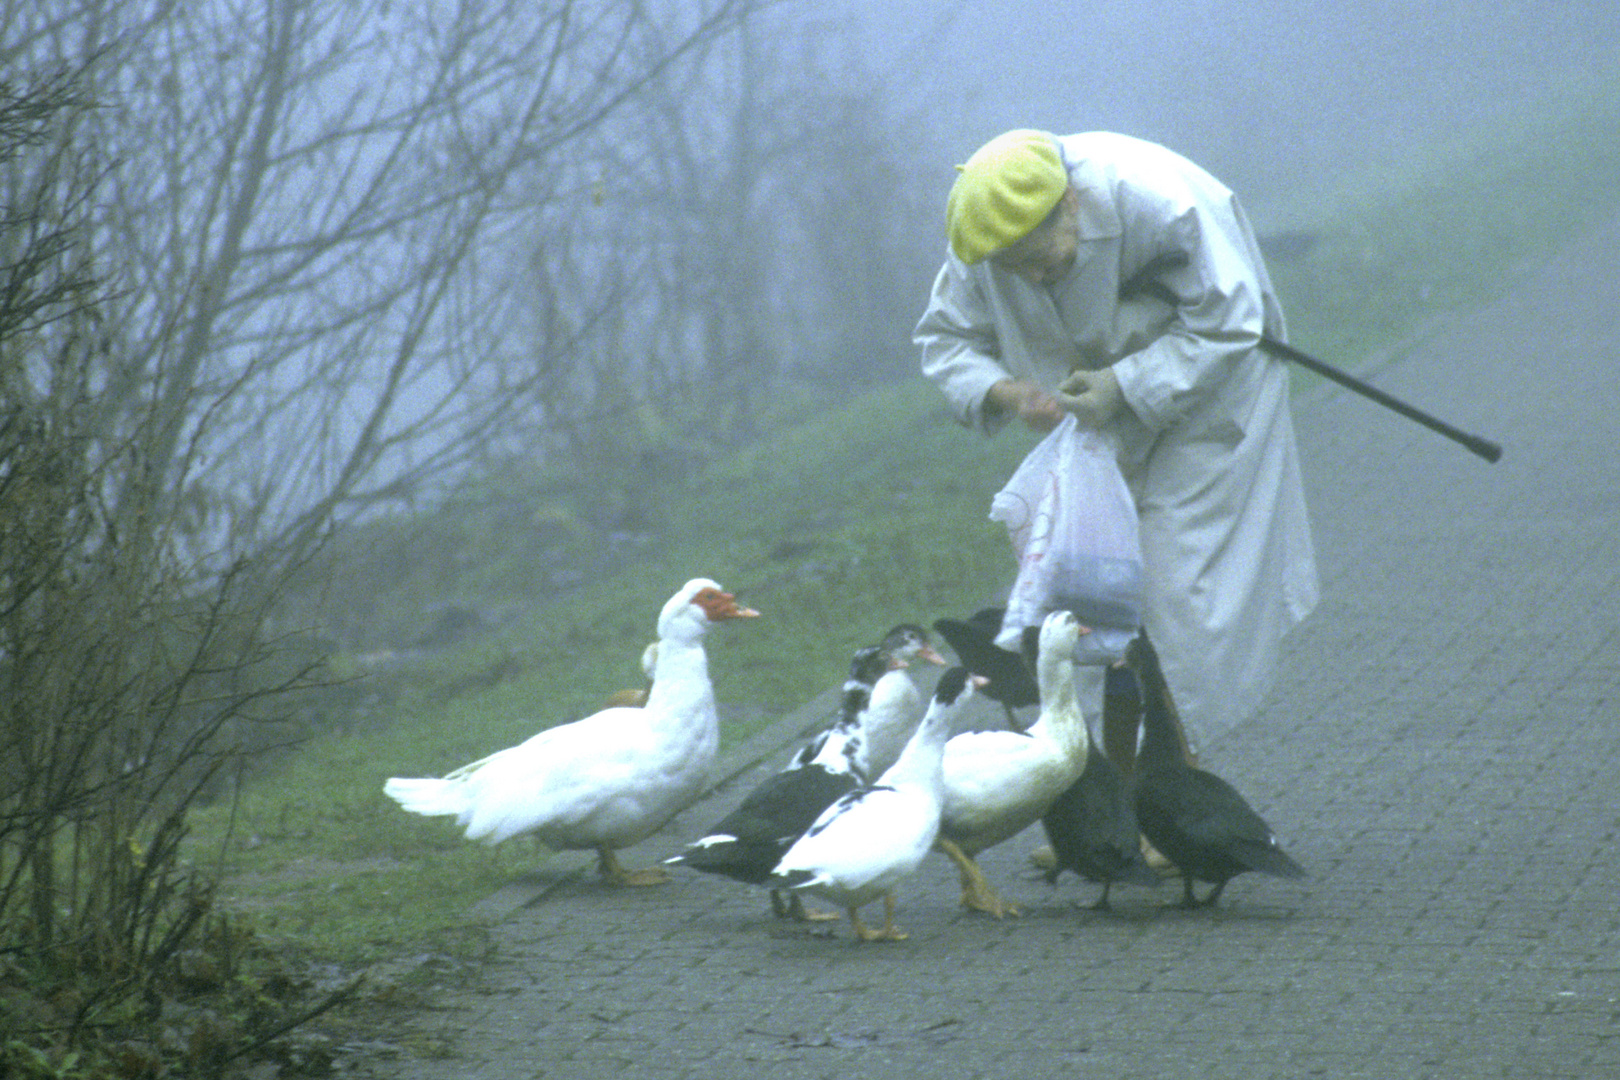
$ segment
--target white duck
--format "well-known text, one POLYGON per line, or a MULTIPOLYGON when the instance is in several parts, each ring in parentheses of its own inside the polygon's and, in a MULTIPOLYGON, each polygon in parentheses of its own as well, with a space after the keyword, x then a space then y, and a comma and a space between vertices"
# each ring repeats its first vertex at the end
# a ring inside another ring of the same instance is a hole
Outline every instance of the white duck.
POLYGON ((877 646, 890 659, 890 668, 872 687, 869 704, 861 720, 864 759, 862 766, 865 777, 875 778, 892 766, 909 740, 924 712, 925 702, 908 670, 911 661, 920 659, 946 667, 948 663, 934 648, 926 631, 916 624, 902 623, 891 629, 877 646))
POLYGON ((645 707, 611 706, 579 721, 547 729, 519 744, 462 767, 439 779, 389 779, 383 790, 407 811, 425 815, 455 815, 467 837, 493 843, 528 832, 553 849, 595 849, 603 878, 617 885, 651 885, 667 879, 663 869, 629 872, 620 865, 614 853, 651 835, 701 794, 718 745, 718 722, 703 644, 704 633, 717 621, 757 616, 712 580, 700 578, 688 582, 665 605, 659 617, 656 667, 645 707))
POLYGON ((1081 635, 1088 632, 1068 610, 1048 614, 1040 629, 1037 675, 1041 701, 1040 718, 1024 733, 1003 730, 967 732, 950 739, 943 754, 944 796, 938 847, 959 867, 963 906, 1002 917, 1019 911, 995 892, 974 860, 980 852, 1014 836, 1046 814, 1052 803, 1074 783, 1085 767, 1088 733, 1076 692, 1076 646, 1081 635))
POLYGON ((971 676, 964 668, 953 668, 941 676, 926 714, 893 766, 873 785, 847 793, 834 802, 792 846, 777 865, 769 881, 776 887, 807 892, 844 906, 859 940, 901 940, 907 936, 894 926, 893 886, 916 870, 933 844, 939 828, 943 777, 941 756, 960 708, 973 696, 971 676), (872 931, 859 918, 858 909, 881 896, 886 906, 883 928, 872 931))

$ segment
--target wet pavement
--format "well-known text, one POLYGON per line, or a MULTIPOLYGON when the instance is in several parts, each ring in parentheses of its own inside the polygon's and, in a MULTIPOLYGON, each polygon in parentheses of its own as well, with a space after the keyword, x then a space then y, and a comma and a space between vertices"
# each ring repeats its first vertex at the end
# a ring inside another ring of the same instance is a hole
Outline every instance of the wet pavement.
MULTIPOLYGON (((1207 743, 1203 763, 1236 784, 1312 874, 1305 882, 1239 876, 1213 912, 1172 909, 1180 888, 1116 887, 1113 915, 1082 910, 1097 890, 1070 877, 1051 887, 1027 862, 1039 827, 983 855, 986 873, 1026 914, 1000 922, 960 910, 954 868, 935 855, 897 896, 904 943, 857 944, 844 923, 812 928, 774 921, 763 892, 683 871, 665 888, 614 891, 573 870, 585 857, 558 857, 551 877, 513 883, 475 913, 496 920, 498 955, 479 987, 450 995, 421 1024, 454 1045, 447 1061, 396 1057, 371 1063, 378 1077, 796 1078, 1070 1076, 1180 1078, 1592 1078, 1620 1076, 1620 630, 1620 349, 1620 220, 1527 270, 1489 307, 1440 321, 1368 377, 1386 390, 1506 445, 1501 463, 1487 464, 1434 434, 1342 390, 1308 393, 1295 407, 1323 578, 1323 604, 1286 645, 1282 676, 1262 713, 1207 743)), ((624 858, 639 866, 673 852, 724 813, 830 703, 819 701, 729 754, 722 773, 736 778, 624 858)))

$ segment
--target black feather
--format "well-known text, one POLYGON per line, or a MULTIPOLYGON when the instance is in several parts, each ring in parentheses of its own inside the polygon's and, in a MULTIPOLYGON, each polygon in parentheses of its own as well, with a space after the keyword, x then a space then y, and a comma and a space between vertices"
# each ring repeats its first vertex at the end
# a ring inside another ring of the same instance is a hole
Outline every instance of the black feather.
POLYGON ((962 665, 988 681, 978 692, 1004 705, 1012 722, 1011 710, 1039 704, 1039 690, 1033 671, 1033 656, 1038 647, 1039 626, 1025 628, 1021 653, 1005 649, 994 642, 1000 630, 1004 613, 1003 608, 985 608, 965 620, 941 619, 934 622, 934 628, 954 651, 962 665))
POLYGON ((1149 842, 1183 873, 1185 907, 1213 906, 1231 877, 1251 871, 1287 878, 1305 878, 1307 872, 1281 848, 1271 828, 1230 783, 1210 772, 1191 766, 1184 758, 1172 723, 1168 693, 1155 649, 1144 635, 1134 640, 1126 656, 1142 684, 1144 737, 1134 776, 1134 805, 1140 829, 1149 842), (1195 879, 1215 886, 1202 900, 1195 899, 1192 883, 1195 879))
POLYGON ((1136 816, 1128 786, 1118 768, 1093 744, 1089 745, 1086 763, 1081 775, 1053 804, 1041 821, 1055 856, 1055 865, 1047 874, 1048 881, 1055 881, 1065 869, 1104 887, 1100 898, 1092 907, 1096 910, 1109 910, 1109 891, 1115 881, 1152 887, 1159 885, 1159 875, 1143 860, 1136 816))
POLYGON ((747 795, 739 806, 711 828, 705 836, 727 835, 732 839, 701 846, 694 845, 669 861, 749 884, 764 884, 792 843, 835 801, 856 789, 858 777, 846 772, 833 772, 816 764, 773 774, 747 795))

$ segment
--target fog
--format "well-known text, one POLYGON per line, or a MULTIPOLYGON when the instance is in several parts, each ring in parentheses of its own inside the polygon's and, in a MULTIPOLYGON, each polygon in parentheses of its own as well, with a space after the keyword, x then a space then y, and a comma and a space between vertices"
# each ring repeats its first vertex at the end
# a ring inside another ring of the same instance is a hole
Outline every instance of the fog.
MULTIPOLYGON (((861 0, 838 0, 884 93, 926 114, 957 161, 999 130, 1026 125, 1062 132, 1109 128, 1163 142, 1210 168, 1255 207, 1297 191, 1326 189, 1351 172, 1399 163, 1413 152, 1513 115, 1514 110, 1556 95, 1583 72, 1613 66, 1620 57, 1620 5, 1550 0, 1430 0, 1362 0, 1349 4, 1302 3, 1297 0, 1175 0, 1065 4, 1042 0, 871 5, 861 0)), ((936 176, 942 194, 951 178, 943 168, 936 176)))
POLYGON ((1369 0, 1357 5, 1181 0, 1100 3, 824 0, 610 0, 573 7, 502 0, 463 4, 321 6, 285 0, 221 17, 228 4, 142 6, 93 0, 94 20, 41 2, 20 5, 0 37, 15 70, 79 72, 94 107, 53 128, 55 143, 1 173, 11 206, 82 207, 83 262, 109 277, 94 333, 52 320, 27 381, 7 394, 54 403, 56 355, 118 328, 119 339, 80 356, 107 448, 150 432, 140 469, 115 456, 106 465, 189 521, 199 551, 302 549, 331 520, 357 521, 431 503, 475 473, 626 478, 614 500, 583 484, 573 494, 593 528, 628 531, 644 490, 752 439, 761 429, 884 378, 918 378, 911 333, 944 250, 942 210, 954 163, 1005 128, 1114 129, 1159 141, 1202 163, 1239 192, 1261 231, 1307 224, 1287 206, 1297 194, 1327 193, 1459 139, 1620 71, 1620 8, 1542 0, 1369 0), (78 18, 120 46, 59 32, 78 18))

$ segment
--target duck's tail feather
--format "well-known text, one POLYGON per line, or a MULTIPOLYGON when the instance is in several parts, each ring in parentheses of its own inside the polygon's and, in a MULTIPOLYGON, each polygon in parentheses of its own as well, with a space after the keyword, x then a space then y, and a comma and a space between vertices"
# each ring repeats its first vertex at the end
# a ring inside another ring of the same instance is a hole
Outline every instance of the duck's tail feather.
POLYGON ((760 885, 769 883, 772 871, 792 841, 746 840, 723 834, 714 834, 689 844, 681 853, 663 860, 668 865, 682 865, 701 872, 719 875, 749 884, 760 885))
POLYGON ((391 778, 384 784, 384 792, 408 812, 426 816, 461 815, 466 809, 466 798, 464 786, 451 779, 427 778, 391 778))
POLYGON ((1239 854, 1244 863, 1254 871, 1282 878, 1295 879, 1303 879, 1309 876, 1306 870, 1294 859, 1278 846, 1273 845, 1245 844, 1239 854))
POLYGON ((823 882, 824 876, 817 872, 806 869, 792 869, 785 872, 773 873, 767 883, 776 888, 794 890, 806 888, 823 882))
POLYGON ((693 841, 679 854, 662 860, 665 865, 688 865, 700 870, 726 864, 733 859, 740 846, 738 837, 725 833, 715 833, 693 841))

